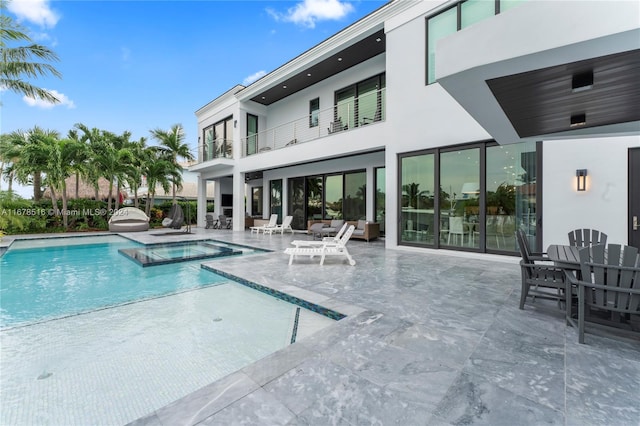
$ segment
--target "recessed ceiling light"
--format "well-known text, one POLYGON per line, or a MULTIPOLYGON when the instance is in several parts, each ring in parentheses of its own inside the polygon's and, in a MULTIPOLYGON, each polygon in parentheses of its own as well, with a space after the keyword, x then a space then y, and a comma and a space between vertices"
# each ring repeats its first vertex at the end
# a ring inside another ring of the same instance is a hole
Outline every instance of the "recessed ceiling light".
POLYGON ((338 61, 342 61, 342 57, 340 57, 339 56, 338 61))
POLYGON ((264 99, 262 100, 266 99, 265 96, 262 96, 261 99, 264 99))
POLYGON ((307 73, 307 76, 310 77, 311 75, 311 73, 307 73))
POLYGON ((593 70, 589 70, 589 71, 576 74, 572 75, 572 92, 576 93, 592 89, 593 84, 594 80, 593 70))
POLYGON ((377 39, 376 37, 376 42, 380 42, 381 40, 382 39, 378 37, 377 39))
POLYGON ((282 88, 285 89, 288 87, 285 85, 283 85, 282 88))
POLYGON ((575 128, 573 127, 578 127, 586 125, 586 115, 587 114, 584 113, 580 114, 576 114, 571 116, 570 121, 570 127, 575 128))

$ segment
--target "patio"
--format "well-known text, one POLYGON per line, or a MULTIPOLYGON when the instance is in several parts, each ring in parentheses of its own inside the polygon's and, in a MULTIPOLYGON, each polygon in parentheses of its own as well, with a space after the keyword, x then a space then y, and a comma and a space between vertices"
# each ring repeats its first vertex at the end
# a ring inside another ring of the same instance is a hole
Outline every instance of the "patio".
POLYGON ((194 228, 192 235, 159 230, 124 235, 142 242, 153 243, 211 238, 273 250, 269 253, 251 256, 252 268, 247 268, 247 257, 203 262, 223 272, 250 280, 344 313, 348 317, 323 330, 131 423, 137 425, 239 424, 288 425, 365 424, 442 425, 467 424, 510 425, 556 424, 561 425, 638 425, 640 381, 640 342, 606 339, 588 333, 585 345, 578 345, 577 330, 567 326, 555 302, 539 300, 519 311, 520 281, 519 258, 419 249, 384 250, 383 241, 351 241, 348 248, 358 264, 353 268, 339 259, 328 259, 322 268, 318 259, 299 258, 290 267, 283 251, 292 239, 307 238, 301 234, 269 235, 194 228))
POLYGON ((246 424, 354 424, 446 425, 451 424, 529 425, 542 424, 573 425, 638 425, 640 380, 640 343, 587 336, 586 345, 578 345, 576 329, 565 326, 564 319, 554 303, 541 300, 519 311, 520 273, 516 258, 419 250, 385 250, 382 242, 349 242, 349 249, 358 263, 354 268, 333 259, 320 268, 318 261, 301 259, 289 266, 282 250, 301 235, 267 235, 198 229, 191 235, 162 237, 137 234, 135 239, 150 241, 208 237, 275 250, 252 258, 255 267, 246 268, 246 257, 207 263, 224 272, 266 285, 344 313, 349 316, 326 329, 136 421, 135 425, 246 424))

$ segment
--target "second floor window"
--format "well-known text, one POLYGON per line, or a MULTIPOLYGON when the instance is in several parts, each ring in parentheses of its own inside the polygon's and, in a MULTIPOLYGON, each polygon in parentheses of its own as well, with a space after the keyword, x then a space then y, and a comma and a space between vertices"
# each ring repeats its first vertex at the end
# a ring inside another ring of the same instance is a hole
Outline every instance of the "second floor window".
POLYGON ((317 127, 319 123, 319 115, 320 105, 319 98, 315 98, 310 101, 309 106, 309 127, 317 127))

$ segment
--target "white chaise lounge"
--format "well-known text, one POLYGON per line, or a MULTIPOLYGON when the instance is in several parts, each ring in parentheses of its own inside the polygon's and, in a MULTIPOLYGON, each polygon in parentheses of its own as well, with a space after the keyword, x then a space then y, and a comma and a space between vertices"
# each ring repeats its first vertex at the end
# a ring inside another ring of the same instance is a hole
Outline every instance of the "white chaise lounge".
POLYGON ((273 213, 270 217, 269 223, 265 225, 258 226, 254 226, 250 227, 250 229, 251 233, 255 232, 259 234, 261 230, 262 231, 263 231, 267 228, 271 228, 276 226, 277 225, 277 221, 278 215, 273 213))
POLYGON ((293 230, 291 224, 293 220, 293 216, 285 216, 285 217, 282 224, 273 226, 274 227, 266 226, 265 229, 262 231, 266 234, 271 234, 275 232, 280 232, 282 236, 283 235, 285 230, 290 231, 293 235, 293 230))
POLYGON ((321 256, 320 265, 324 265, 324 261, 327 256, 339 256, 346 257, 350 265, 354 266, 356 262, 351 256, 347 250, 346 245, 354 231, 355 227, 354 225, 349 225, 349 226, 344 234, 338 242, 323 241, 322 245, 314 247, 306 246, 299 246, 287 248, 284 252, 290 256, 289 261, 289 265, 291 265, 295 256, 308 256, 312 258, 315 256, 321 256))

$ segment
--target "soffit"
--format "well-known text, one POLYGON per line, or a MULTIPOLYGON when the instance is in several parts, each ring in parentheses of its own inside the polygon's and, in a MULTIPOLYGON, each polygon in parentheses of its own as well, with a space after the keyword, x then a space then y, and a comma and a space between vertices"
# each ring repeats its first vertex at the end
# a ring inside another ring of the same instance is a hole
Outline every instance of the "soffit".
POLYGON ((623 52, 487 80, 488 86, 518 135, 523 138, 575 130, 587 128, 640 121, 640 49, 623 52), (572 77, 577 74, 593 71, 593 85, 589 90, 572 92, 572 77), (585 113, 586 120, 583 125, 571 126, 571 117, 585 113))
POLYGON ((269 105, 297 92, 335 75, 385 52, 386 46, 384 30, 379 30, 359 41, 329 56, 321 61, 302 69, 298 72, 257 94, 249 100, 265 105, 269 105))

